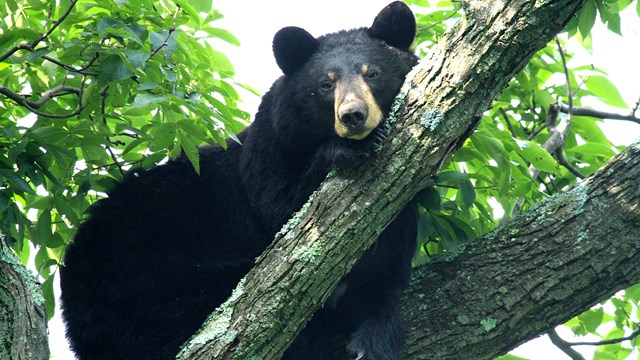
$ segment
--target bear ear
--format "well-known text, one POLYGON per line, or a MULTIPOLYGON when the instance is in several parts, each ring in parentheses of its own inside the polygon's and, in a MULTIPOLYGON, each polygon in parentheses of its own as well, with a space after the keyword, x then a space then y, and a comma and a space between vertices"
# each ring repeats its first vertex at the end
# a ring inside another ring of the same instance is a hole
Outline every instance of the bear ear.
POLYGON ((376 17, 372 25, 368 30, 370 36, 381 40, 391 46, 404 50, 408 49, 415 37, 416 31, 416 23, 414 15, 408 6, 404 3, 400 1, 394 1, 383 9, 376 17))
POLYGON ((273 50, 276 62, 285 75, 290 75, 301 67, 317 49, 318 45, 318 41, 312 35, 302 28, 296 27, 285 27, 277 32, 274 37, 273 44, 273 50))

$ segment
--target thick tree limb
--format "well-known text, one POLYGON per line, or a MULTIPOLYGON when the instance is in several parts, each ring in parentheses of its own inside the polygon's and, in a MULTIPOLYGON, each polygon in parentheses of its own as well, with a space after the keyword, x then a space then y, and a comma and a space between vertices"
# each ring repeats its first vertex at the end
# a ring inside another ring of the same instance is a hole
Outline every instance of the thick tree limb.
POLYGON ((44 360, 49 359, 49 351, 47 339, 46 313, 44 299, 34 277, 20 263, 11 250, 5 245, 4 236, 0 233, 0 359, 33 360, 44 360))
POLYGON ((554 196, 503 226, 472 243, 455 260, 436 262, 417 271, 411 289, 405 294, 403 308, 410 330, 405 359, 491 359, 539 335, 581 313, 620 290, 640 281, 640 154, 639 141, 611 161, 602 169, 568 191, 554 196))
POLYGON ((256 266, 238 286, 230 299, 216 311, 202 329, 184 348, 179 357, 183 359, 213 358, 218 359, 278 358, 314 311, 320 307, 341 279, 406 203, 420 190, 431 182, 431 178, 446 157, 474 127, 480 116, 512 77, 530 58, 559 32, 583 3, 579 0, 546 0, 534 1, 521 0, 503 2, 469 1, 464 3, 467 16, 452 33, 448 34, 443 40, 411 74, 401 94, 403 106, 395 112, 397 118, 390 140, 372 163, 359 173, 331 177, 321 185, 311 200, 276 237, 274 244, 259 258, 256 266))

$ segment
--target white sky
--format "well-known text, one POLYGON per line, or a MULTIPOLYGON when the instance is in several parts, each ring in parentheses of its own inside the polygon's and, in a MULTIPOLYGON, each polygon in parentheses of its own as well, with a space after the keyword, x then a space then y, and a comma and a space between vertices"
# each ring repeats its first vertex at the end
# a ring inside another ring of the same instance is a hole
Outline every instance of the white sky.
MULTIPOLYGON (((264 94, 272 83, 281 74, 274 61, 271 50, 272 37, 279 28, 293 25, 302 27, 315 36, 342 29, 369 26, 378 12, 392 0, 326 0, 322 1, 276 0, 264 1, 214 0, 214 6, 226 16, 215 25, 230 31, 241 41, 241 48, 226 46, 217 48, 228 55, 236 70, 236 81, 249 84, 264 94)), ((640 22, 638 16, 633 11, 622 18, 624 39, 607 31, 594 31, 594 55, 583 54, 570 65, 581 65, 592 64, 609 72, 610 78, 617 87, 630 107, 640 98, 640 73, 637 63, 638 54, 637 45, 640 41, 640 22)), ((547 338, 544 337, 526 344, 515 350, 514 354, 534 360, 560 360, 569 358, 553 346, 547 338)), ((55 317, 50 323, 50 346, 54 360, 70 360, 74 357, 67 347, 58 310, 55 317)), ((617 121, 608 121, 605 130, 616 134, 615 143, 622 145, 627 145, 640 136, 640 125, 617 121)), ((247 93, 241 93, 248 105, 243 108, 253 114, 259 102, 258 98, 247 93)), ((592 347, 581 347, 576 350, 583 351, 588 359, 594 351, 592 347)), ((560 334, 567 340, 571 340, 571 331, 560 330, 560 334)), ((580 49, 574 45, 571 50, 575 51, 580 49)))

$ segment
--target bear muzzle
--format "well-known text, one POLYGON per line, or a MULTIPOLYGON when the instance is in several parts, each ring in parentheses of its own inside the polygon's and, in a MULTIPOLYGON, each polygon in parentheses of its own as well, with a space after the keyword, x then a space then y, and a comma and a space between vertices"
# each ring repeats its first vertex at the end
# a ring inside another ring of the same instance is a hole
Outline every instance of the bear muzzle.
POLYGON ((341 137, 357 140, 361 140, 367 137, 382 121, 383 115, 368 86, 359 76, 349 81, 342 81, 338 82, 335 92, 335 122, 334 126, 336 134, 341 137))
POLYGON ((338 115, 341 122, 350 130, 357 133, 364 131, 364 126, 368 117, 368 111, 367 106, 365 102, 359 99, 354 99, 340 105, 338 109, 338 115))

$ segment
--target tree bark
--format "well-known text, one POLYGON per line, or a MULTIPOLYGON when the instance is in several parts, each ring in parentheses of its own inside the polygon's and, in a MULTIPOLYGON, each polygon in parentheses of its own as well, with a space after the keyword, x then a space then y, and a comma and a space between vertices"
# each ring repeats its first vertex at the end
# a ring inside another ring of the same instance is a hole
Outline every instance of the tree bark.
POLYGON ((277 234, 274 242, 258 260, 256 266, 237 287, 229 300, 213 313, 201 330, 184 347, 179 359, 278 359, 309 318, 321 306, 341 279, 346 274, 400 210, 416 193, 431 183, 431 178, 445 158, 459 145, 474 128, 481 115, 516 72, 526 64, 534 53, 546 45, 564 26, 582 4, 582 0, 514 0, 502 2, 480 1, 464 1, 465 17, 453 32, 447 35, 410 74, 400 94, 397 108, 392 111, 392 129, 390 139, 373 161, 356 174, 330 175, 299 213, 277 234))
POLYGON ((412 285, 403 298, 403 312, 408 323, 409 335, 403 359, 492 359, 587 310, 593 305, 610 297, 617 291, 640 281, 640 160, 640 142, 636 142, 599 171, 567 191, 552 197, 471 244, 458 256, 429 264, 415 272, 412 285))
POLYGON ((0 234, 0 359, 23 360, 44 360, 49 359, 49 351, 47 339, 47 322, 45 306, 45 301, 33 276, 19 261, 5 243, 2 234, 0 234))

